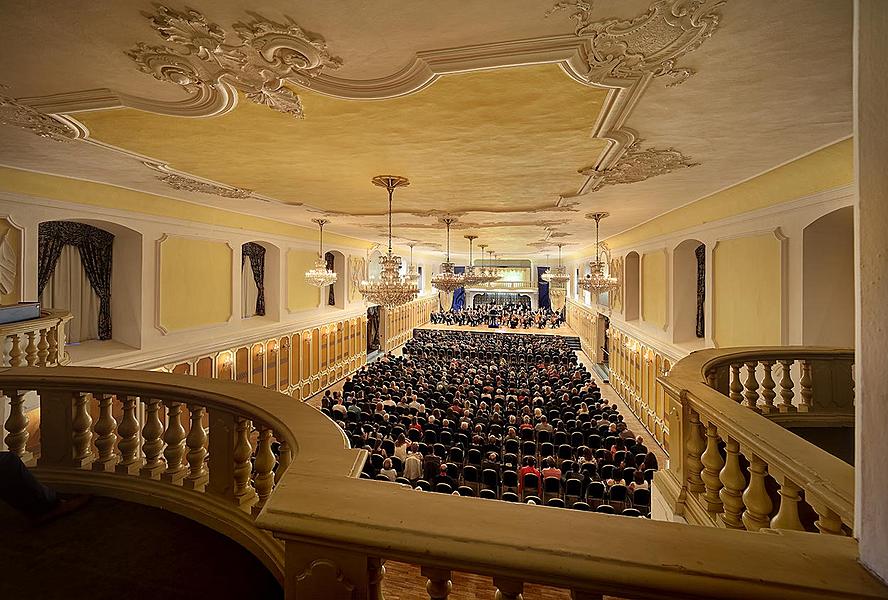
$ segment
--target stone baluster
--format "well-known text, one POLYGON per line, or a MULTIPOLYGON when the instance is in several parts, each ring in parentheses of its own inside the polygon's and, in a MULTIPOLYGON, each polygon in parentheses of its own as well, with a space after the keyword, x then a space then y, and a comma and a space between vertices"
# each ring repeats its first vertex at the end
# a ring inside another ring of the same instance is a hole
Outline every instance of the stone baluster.
POLYGON ((745 363, 747 374, 744 384, 744 389, 743 396, 745 400, 744 405, 753 410, 758 412, 759 385, 757 379, 757 360, 745 363))
POLYGON ((161 480, 179 485, 187 472, 183 463, 185 452, 186 434, 180 419, 183 404, 172 401, 165 401, 168 411, 167 426, 163 438, 166 445, 163 453, 167 464, 166 470, 161 475, 161 480))
POLYGON ((385 575, 385 560, 374 557, 367 557, 367 564, 368 586, 368 600, 385 600, 383 593, 383 582, 385 575))
POLYGON ((719 495, 722 485, 718 475, 724 466, 724 462, 719 451, 718 444, 719 439, 716 426, 709 423, 705 428, 706 434, 706 449, 700 458, 704 468, 700 474, 705 486, 705 491, 703 495, 703 501, 709 512, 718 513, 722 512, 723 506, 719 495))
POLYGON ((99 455, 92 464, 92 470, 109 472, 114 470, 118 457, 114 450, 118 437, 116 433, 117 423, 112 414, 114 395, 110 394, 99 394, 99 416, 94 425, 95 443, 99 455))
POLYGON ((523 600, 523 581, 506 577, 493 576, 493 581, 494 585, 497 589, 495 596, 495 600, 523 600))
POLYGON ((58 342, 57 331, 60 326, 58 323, 48 330, 48 360, 50 366, 58 366, 60 356, 58 342))
POLYGON ((422 576, 427 578, 427 582, 426 589, 429 595, 430 600, 447 600, 452 589, 451 574, 451 570, 422 566, 421 571, 422 576))
POLYGON ((248 510, 256 499, 256 493, 250 482, 252 467, 250 459, 253 451, 250 439, 251 421, 238 416, 236 441, 234 451, 234 460, 235 464, 233 473, 235 485, 234 494, 237 505, 248 510))
POLYGON ((843 524, 840 516, 824 504, 811 497, 807 498, 819 517, 814 523, 820 533, 824 534, 839 535, 845 535, 842 527, 843 524))
POLYGON ((774 399, 776 396, 775 390, 776 384, 773 378, 772 370, 775 361, 768 361, 762 361, 764 372, 761 384, 762 391, 761 396, 763 403, 760 407, 762 413, 768 414, 775 412, 774 399))
POLYGON ((792 402, 794 395, 793 389, 794 385, 791 375, 792 360, 779 360, 782 370, 782 374, 780 382, 780 389, 781 402, 778 406, 779 412, 784 413, 796 412, 796 409, 792 402))
POLYGON ((731 399, 739 404, 743 399, 742 390, 743 392, 743 385, 740 378, 740 372, 741 364, 730 364, 730 375, 729 396, 731 399))
POLYGON ((799 381, 801 402, 798 407, 798 412, 809 412, 813 410, 813 400, 814 394, 812 372, 812 363, 808 360, 800 360, 801 376, 799 381))
POLYGON ((39 340, 37 346, 37 365, 42 367, 47 366, 49 354, 49 343, 48 339, 52 328, 45 328, 40 330, 39 335, 39 340))
POLYGON ((12 334, 9 338, 11 341, 11 346, 9 354, 10 367, 17 367, 22 366, 25 364, 22 358, 23 353, 20 345, 21 339, 19 334, 12 334))
POLYGON ((749 475, 749 484, 743 493, 742 498, 746 509, 742 516, 743 523, 748 531, 757 531, 762 528, 768 527, 770 523, 770 514, 773 508, 772 502, 766 488, 765 481, 767 474, 767 464, 754 453, 750 458, 749 475))
POLYGON ((35 340, 37 331, 28 331, 26 334, 28 342, 25 351, 25 359, 27 366, 37 366, 38 352, 36 342, 35 340))
POLYGON ((272 439, 272 430, 267 427, 263 426, 260 429, 255 462, 255 466, 256 474, 254 480, 254 488, 258 496, 258 501, 253 508, 253 512, 256 513, 262 508, 273 490, 274 482, 274 474, 273 470, 276 462, 275 457, 271 449, 272 439))
POLYGON ((278 467, 275 472, 275 484, 277 484, 282 476, 286 471, 292 461, 292 452, 289 445, 286 441, 282 441, 279 450, 280 454, 278 467))
POLYGON ((139 448, 139 423, 136 417, 136 406, 140 399, 136 396, 125 396, 123 402, 123 415, 117 430, 120 440, 118 444, 118 448, 120 455, 120 460, 116 466, 116 472, 131 475, 136 475, 143 464, 138 452, 139 448))
POLYGON ((67 352, 65 349, 66 343, 66 332, 65 325, 66 321, 59 323, 55 328, 55 335, 57 343, 58 353, 58 361, 59 365, 66 364, 70 360, 67 352))
POLYGON ((780 503, 777 514, 771 519, 770 526, 773 529, 780 529, 804 531, 804 527, 801 522, 799 516, 798 505, 800 501, 800 488, 786 477, 783 476, 779 491, 780 497, 780 503))
POLYGON ((699 493, 705 491, 705 486, 700 475, 703 468, 701 460, 701 456, 706 447, 706 443, 701 431, 700 415, 693 411, 689 411, 689 421, 687 447, 687 484, 689 491, 699 493))
POLYGON ((188 473, 183 482, 183 487, 202 492, 208 480, 208 471, 205 464, 207 453, 206 447, 207 441, 207 435, 202 425, 202 421, 205 409, 203 407, 189 404, 188 409, 190 413, 190 429, 185 441, 187 448, 188 473))
POLYGON ((30 462, 33 457, 31 453, 27 451, 27 444, 29 437, 29 433, 27 429, 29 422, 28 417, 24 410, 24 402, 27 391, 15 390, 9 397, 10 411, 4 426, 6 431, 8 432, 4 439, 9 452, 13 453, 26 463, 30 462))
POLYGON ((724 466, 719 475, 719 479, 723 486, 718 494, 725 509, 721 519, 728 528, 743 529, 742 514, 744 510, 743 492, 746 487, 746 481, 740 465, 740 451, 738 442, 730 437, 726 437, 725 442, 726 456, 724 466))
POLYGON ((76 397, 74 403, 74 413, 72 421, 73 451, 73 465, 80 468, 86 467, 93 459, 91 446, 93 437, 92 428, 92 419, 90 413, 90 406, 92 394, 81 392, 76 397))
POLYGON ((164 443, 162 436, 164 432, 163 424, 160 418, 161 412, 161 400, 151 398, 146 403, 146 409, 145 422, 142 430, 143 444, 142 448, 145 456, 145 463, 140 471, 141 477, 157 479, 167 466, 163 457, 164 443))

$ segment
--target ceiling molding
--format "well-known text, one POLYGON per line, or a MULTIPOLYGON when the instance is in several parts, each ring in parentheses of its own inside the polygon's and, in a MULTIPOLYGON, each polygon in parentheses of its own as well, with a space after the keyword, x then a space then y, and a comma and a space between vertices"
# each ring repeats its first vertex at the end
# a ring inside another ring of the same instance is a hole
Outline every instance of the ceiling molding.
POLYGON ((588 192, 595 192, 605 186, 640 182, 655 176, 667 174, 679 169, 694 167, 700 165, 674 148, 664 149, 650 148, 642 149, 640 143, 644 140, 636 139, 614 165, 604 171, 598 171, 593 167, 588 167, 580 170, 579 172, 592 178, 592 183, 588 188, 588 192))
POLYGON ((0 94, 0 124, 13 126, 28 130, 38 136, 58 142, 68 142, 78 137, 79 133, 65 122, 52 116, 43 113, 8 96, 0 94))

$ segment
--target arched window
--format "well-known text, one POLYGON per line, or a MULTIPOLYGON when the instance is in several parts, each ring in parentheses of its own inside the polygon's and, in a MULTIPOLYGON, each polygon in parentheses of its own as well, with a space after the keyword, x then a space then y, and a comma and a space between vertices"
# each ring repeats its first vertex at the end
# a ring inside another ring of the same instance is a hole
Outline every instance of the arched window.
POLYGON ((335 250, 325 252, 326 268, 337 273, 337 279, 332 285, 328 286, 324 299, 324 304, 328 306, 333 306, 341 308, 345 308, 346 302, 345 287, 346 283, 345 260, 345 255, 340 252, 335 250))
POLYGON ((677 343, 705 338, 705 284, 706 278, 705 245, 697 239, 689 239, 680 243, 673 251, 673 298, 672 302, 673 316, 673 341, 677 343))
POLYGON ((624 317, 626 321, 630 321, 639 319, 640 294, 640 288, 639 284, 640 276, 640 261, 638 252, 632 251, 626 255, 625 261, 624 272, 625 283, 624 286, 624 317))
POLYGON ((853 207, 848 206, 831 212, 815 220, 803 229, 802 344, 847 347, 855 347, 854 253, 853 207))

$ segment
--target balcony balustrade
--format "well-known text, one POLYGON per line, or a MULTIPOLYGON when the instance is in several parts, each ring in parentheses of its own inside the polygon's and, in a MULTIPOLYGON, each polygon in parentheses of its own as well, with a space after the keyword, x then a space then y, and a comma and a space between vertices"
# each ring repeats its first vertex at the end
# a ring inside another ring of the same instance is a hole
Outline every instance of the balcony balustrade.
POLYGON ((37 366, 62 366, 70 363, 70 358, 65 349, 66 337, 65 326, 74 316, 68 311, 42 310, 40 318, 0 325, 0 367, 37 366))

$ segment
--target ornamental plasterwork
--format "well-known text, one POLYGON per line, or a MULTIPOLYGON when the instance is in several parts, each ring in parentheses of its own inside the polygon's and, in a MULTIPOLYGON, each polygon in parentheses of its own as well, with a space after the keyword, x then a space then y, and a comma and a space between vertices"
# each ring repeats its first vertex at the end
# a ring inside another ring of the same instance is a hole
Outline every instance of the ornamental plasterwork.
POLYGON ((0 124, 14 126, 29 130, 38 136, 57 141, 67 142, 77 137, 77 132, 73 129, 60 121, 29 106, 19 103, 15 98, 0 94, 0 124))
POLYGON ((367 278, 366 271, 366 263, 364 257, 354 256, 349 256, 348 266, 350 278, 349 293, 349 300, 353 302, 359 300, 361 296, 359 289, 360 282, 367 278))
POLYGON ((589 81, 602 83, 610 79, 636 79, 649 75, 671 79, 666 87, 680 84, 696 72, 692 68, 676 66, 677 59, 699 47, 718 27, 721 14, 718 9, 728 0, 657 0, 650 5, 647 13, 629 20, 615 19, 592 20, 593 3, 585 0, 557 2, 547 15, 560 10, 574 8, 571 18, 576 21, 575 35, 588 40, 586 60, 589 69, 587 75, 589 81))
POLYGON ((623 257, 617 257, 610 261, 609 268, 609 274, 617 279, 618 283, 618 287, 609 295, 609 303, 611 308, 618 312, 622 312, 623 308, 623 301, 624 261, 623 257))
POLYGON ((209 91, 221 85, 229 85, 243 93, 251 101, 299 118, 304 116, 300 97, 285 86, 287 82, 309 85, 311 80, 325 69, 335 70, 341 66, 341 60, 330 55, 323 39, 310 36, 292 21, 284 24, 263 20, 234 24, 232 33, 209 21, 201 12, 191 9, 181 12, 161 5, 150 19, 152 26, 162 38, 174 46, 154 46, 141 42, 125 53, 135 61, 140 71, 150 74, 159 80, 173 83, 192 93, 209 91))
POLYGON ((642 149, 640 144, 643 140, 637 139, 626 151, 613 167, 603 171, 598 171, 591 167, 579 170, 581 174, 594 178, 590 191, 594 192, 607 185, 625 184, 639 182, 655 176, 669 173, 673 171, 700 165, 673 148, 665 149, 650 148, 642 149))
POLYGON ((178 174, 170 173, 159 175, 158 179, 176 190, 215 195, 228 198, 236 198, 241 199, 249 197, 254 193, 250 190, 234 187, 228 187, 202 181, 178 174))

